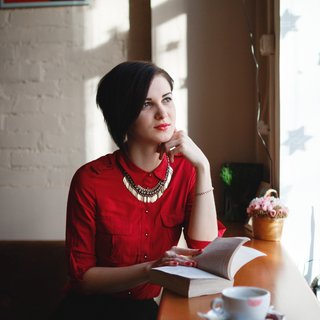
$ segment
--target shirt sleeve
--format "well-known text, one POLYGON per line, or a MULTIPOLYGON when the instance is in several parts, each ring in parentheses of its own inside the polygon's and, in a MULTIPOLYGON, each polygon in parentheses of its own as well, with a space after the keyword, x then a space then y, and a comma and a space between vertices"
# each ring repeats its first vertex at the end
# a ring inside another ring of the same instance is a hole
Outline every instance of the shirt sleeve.
MULTIPOLYGON (((188 227, 189 220, 192 208, 194 196, 194 192, 196 175, 195 170, 193 170, 190 183, 190 189, 188 195, 187 203, 186 208, 186 221, 184 229, 184 236, 187 244, 189 248, 202 249, 207 246, 210 242, 211 241, 200 241, 192 239, 188 236, 186 231, 188 227)), ((222 237, 225 231, 226 231, 226 227, 217 219, 218 235, 218 237, 222 237)))
POLYGON ((96 265, 95 246, 96 223, 95 222, 96 203, 94 190, 92 188, 92 182, 86 169, 79 169, 74 176, 72 180, 69 192, 67 208, 66 241, 68 268, 68 272, 71 282, 75 284, 76 283, 83 278, 83 274, 90 268, 96 265))
MULTIPOLYGON (((186 232, 184 234, 188 247, 191 248, 202 249, 207 246, 210 242, 211 241, 200 241, 189 238, 186 232)), ((218 237, 222 237, 225 231, 226 231, 226 227, 218 220, 217 219, 218 229, 218 237)))

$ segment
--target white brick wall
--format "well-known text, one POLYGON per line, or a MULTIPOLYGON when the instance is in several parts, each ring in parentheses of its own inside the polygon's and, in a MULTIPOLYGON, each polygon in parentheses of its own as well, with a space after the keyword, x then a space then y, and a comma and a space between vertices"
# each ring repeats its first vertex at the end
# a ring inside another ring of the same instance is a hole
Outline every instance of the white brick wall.
POLYGON ((89 6, 75 7, 19 9, 0 9, 0 186, 0 239, 63 239, 65 230, 65 211, 68 189, 73 172, 82 164, 105 153, 112 151, 112 144, 106 141, 108 137, 95 102, 95 90, 97 82, 101 76, 117 63, 126 60, 126 47, 128 24, 128 0, 92 0, 89 6), (98 119, 97 129, 89 123, 88 119, 98 119))

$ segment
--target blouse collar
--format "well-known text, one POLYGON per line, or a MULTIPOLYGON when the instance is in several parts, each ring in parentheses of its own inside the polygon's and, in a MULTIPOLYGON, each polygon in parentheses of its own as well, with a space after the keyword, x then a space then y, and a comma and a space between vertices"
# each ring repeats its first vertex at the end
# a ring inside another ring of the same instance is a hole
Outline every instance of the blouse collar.
POLYGON ((123 152, 119 150, 117 151, 116 152, 116 159, 122 167, 131 177, 135 183, 137 185, 142 184, 143 181, 146 176, 154 175, 157 178, 163 181, 165 180, 167 167, 168 165, 168 159, 165 155, 162 160, 158 167, 156 167, 153 171, 149 172, 146 171, 142 169, 137 166, 126 156, 124 152, 123 152))

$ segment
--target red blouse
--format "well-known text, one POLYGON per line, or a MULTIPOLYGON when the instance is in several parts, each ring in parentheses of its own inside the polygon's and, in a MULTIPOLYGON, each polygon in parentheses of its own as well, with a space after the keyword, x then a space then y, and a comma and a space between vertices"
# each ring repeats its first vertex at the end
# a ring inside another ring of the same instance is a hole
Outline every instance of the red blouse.
MULTIPOLYGON (((191 210, 195 180, 195 170, 191 163, 181 156, 175 157, 175 161, 170 164, 173 170, 172 179, 167 189, 161 197, 154 203, 145 203, 137 200, 126 188, 123 182, 123 176, 116 162, 117 160, 124 169, 132 178, 135 184, 146 188, 152 188, 158 183, 159 179, 164 180, 168 161, 166 157, 152 173, 145 172, 133 164, 119 150, 114 153, 106 155, 83 166, 76 172, 72 180, 70 188, 67 209, 66 243, 67 247, 69 276, 73 284, 82 279, 84 273, 90 268, 96 266, 116 267, 127 266, 158 259, 165 251, 178 243, 182 229, 186 231, 191 210)), ((148 283, 114 295, 116 296, 126 297, 130 296, 134 299, 147 299, 157 296, 161 290, 159 286, 148 283)), ((202 248, 209 243, 191 240, 184 232, 189 248, 202 248)), ((220 237, 225 230, 224 226, 218 223, 220 237)))

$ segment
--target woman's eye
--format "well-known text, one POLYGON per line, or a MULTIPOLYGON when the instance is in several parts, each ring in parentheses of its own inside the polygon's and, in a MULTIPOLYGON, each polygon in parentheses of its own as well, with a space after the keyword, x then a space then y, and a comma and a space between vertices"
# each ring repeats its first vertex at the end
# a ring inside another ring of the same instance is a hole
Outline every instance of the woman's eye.
POLYGON ((143 105, 143 108, 146 108, 150 106, 151 105, 150 102, 146 101, 143 105))
POLYGON ((164 100, 164 102, 168 103, 172 101, 172 98, 170 97, 166 97, 164 100))

